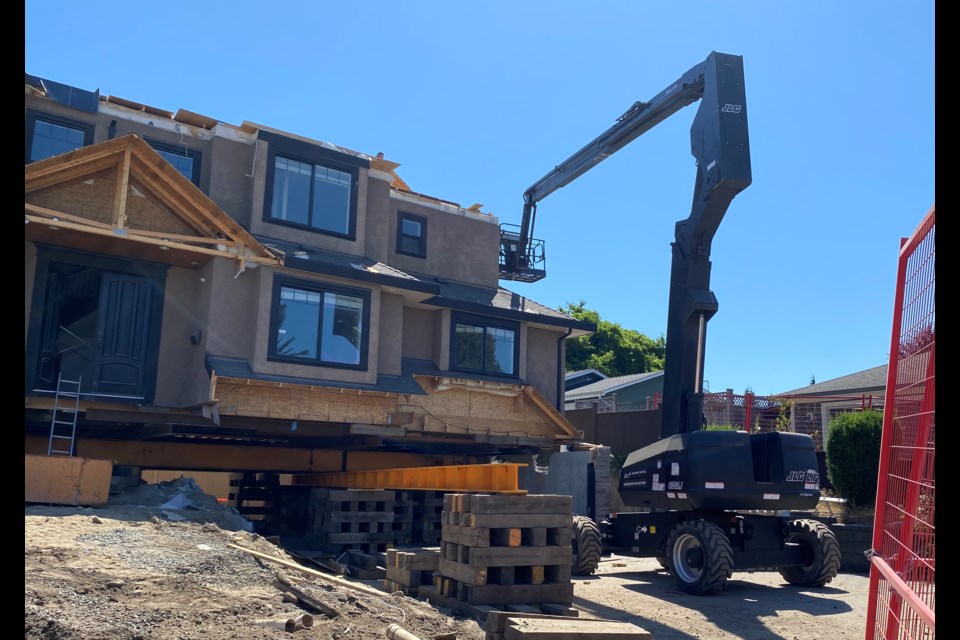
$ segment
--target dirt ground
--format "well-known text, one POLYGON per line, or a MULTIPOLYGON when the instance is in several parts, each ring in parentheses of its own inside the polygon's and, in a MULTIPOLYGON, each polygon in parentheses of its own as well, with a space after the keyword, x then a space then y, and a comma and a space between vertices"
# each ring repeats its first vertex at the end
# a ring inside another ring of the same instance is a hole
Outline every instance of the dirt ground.
MULTIPOLYGON (((424 640, 453 633, 458 640, 483 640, 484 634, 477 622, 411 598, 385 593, 374 597, 302 575, 229 546, 237 545, 280 558, 290 557, 266 539, 243 529, 250 526, 232 510, 198 491, 189 481, 146 486, 111 498, 111 504, 101 508, 30 506, 25 507, 25 638, 114 640, 328 638, 337 640, 383 638, 388 625, 395 622, 424 640), (277 571, 298 579, 300 588, 340 612, 333 620, 315 612, 313 628, 288 633, 284 627, 286 620, 303 610, 283 600, 275 582, 277 571)), ((655 640, 724 639, 761 640, 858 639, 864 636, 868 577, 861 574, 841 574, 824 589, 807 590, 787 585, 776 572, 735 573, 723 593, 702 597, 682 594, 654 560, 605 557, 596 575, 575 580, 575 605, 583 616, 627 621, 648 630, 655 640)))

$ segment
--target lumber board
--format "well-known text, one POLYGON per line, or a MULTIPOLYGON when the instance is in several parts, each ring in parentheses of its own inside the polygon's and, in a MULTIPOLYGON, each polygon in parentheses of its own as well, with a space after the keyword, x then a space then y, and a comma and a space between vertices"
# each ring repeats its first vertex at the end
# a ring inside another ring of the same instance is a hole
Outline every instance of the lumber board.
POLYGON ((590 620, 577 618, 564 620, 536 619, 525 618, 510 620, 504 631, 504 640, 652 640, 652 635, 644 629, 629 623, 609 620, 590 620))

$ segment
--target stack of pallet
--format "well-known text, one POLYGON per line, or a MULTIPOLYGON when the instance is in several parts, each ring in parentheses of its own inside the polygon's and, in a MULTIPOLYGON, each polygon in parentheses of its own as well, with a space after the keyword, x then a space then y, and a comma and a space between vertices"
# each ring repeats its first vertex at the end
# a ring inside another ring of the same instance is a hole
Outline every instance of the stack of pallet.
POLYGON ((395 497, 395 491, 312 488, 310 498, 307 531, 307 542, 313 549, 332 554, 339 554, 348 550, 354 550, 373 555, 387 550, 394 543, 395 535, 393 530, 395 497))
POLYGON ((393 528, 396 544, 403 545, 413 544, 436 545, 440 542, 442 526, 441 521, 441 516, 443 508, 443 493, 434 491, 410 490, 410 491, 396 491, 396 500, 394 509, 395 515, 393 528))
POLYGON ((444 501, 441 550, 438 575, 434 578, 435 591, 441 598, 450 598, 473 605, 548 604, 567 606, 573 601, 573 586, 571 582, 572 497, 559 495, 490 495, 446 494, 444 501))
POLYGON ((421 585, 429 585, 433 583, 434 573, 439 569, 440 553, 440 547, 424 547, 426 548, 401 550, 393 549, 388 550, 386 554, 386 577, 383 582, 385 590, 389 592, 399 591, 408 596, 414 597, 418 596, 421 585))

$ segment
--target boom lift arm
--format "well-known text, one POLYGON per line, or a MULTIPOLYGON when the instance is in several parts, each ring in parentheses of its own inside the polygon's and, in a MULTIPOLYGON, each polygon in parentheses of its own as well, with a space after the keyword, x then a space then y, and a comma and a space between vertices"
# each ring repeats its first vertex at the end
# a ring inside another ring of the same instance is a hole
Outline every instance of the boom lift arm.
POLYGON ((672 264, 667 327, 661 438, 702 429, 704 354, 707 322, 718 310, 718 302, 709 287, 711 243, 732 198, 752 183, 742 56, 712 52, 705 61, 693 67, 648 102, 635 102, 612 126, 526 190, 520 231, 511 236, 513 251, 502 251, 501 278, 531 281, 544 277, 545 272, 535 270, 536 262, 543 257, 534 250, 537 242, 532 239, 537 203, 558 189, 565 186, 682 108, 700 100, 700 105, 691 128, 691 150, 697 165, 691 213, 687 218, 676 223, 672 254, 672 264))

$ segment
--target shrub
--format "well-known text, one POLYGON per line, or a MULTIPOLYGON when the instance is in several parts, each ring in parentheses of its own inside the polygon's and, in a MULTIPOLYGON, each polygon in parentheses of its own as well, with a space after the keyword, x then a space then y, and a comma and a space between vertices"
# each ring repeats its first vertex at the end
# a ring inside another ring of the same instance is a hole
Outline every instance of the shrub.
POLYGON ((730 424, 714 424, 712 425, 708 425, 704 427, 703 431, 736 431, 740 429, 740 427, 736 425, 730 424))
POLYGON ((826 451, 826 462, 828 478, 839 496, 846 499, 851 506, 869 506, 874 504, 876 495, 883 416, 882 412, 874 410, 841 414, 829 423, 826 451))

